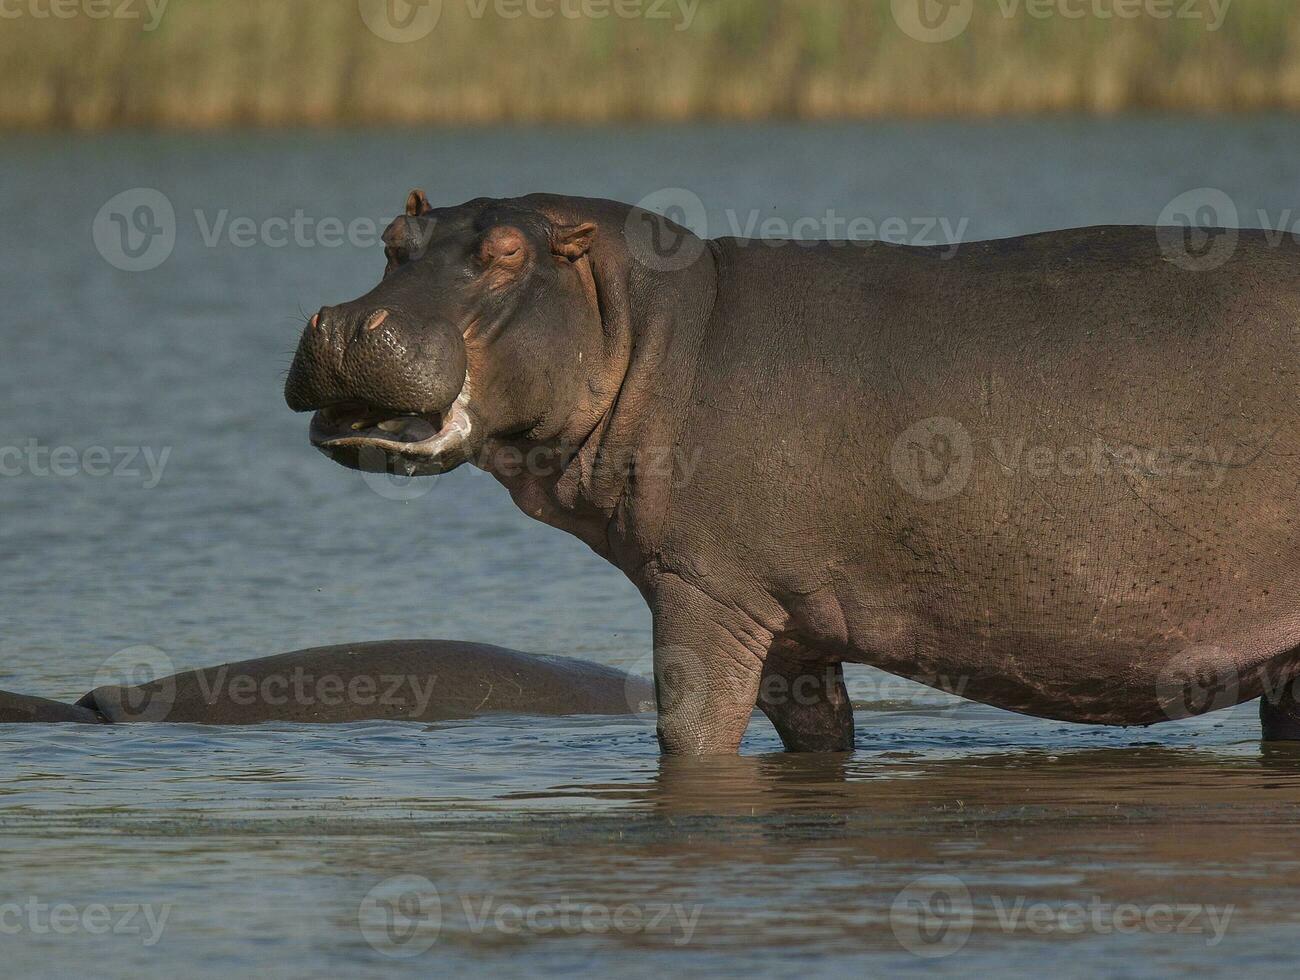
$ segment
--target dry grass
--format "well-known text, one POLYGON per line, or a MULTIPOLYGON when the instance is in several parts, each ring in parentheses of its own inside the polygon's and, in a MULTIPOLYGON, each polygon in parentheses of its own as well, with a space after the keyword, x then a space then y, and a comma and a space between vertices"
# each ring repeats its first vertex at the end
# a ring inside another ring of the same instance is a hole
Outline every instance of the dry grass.
MULTIPOLYGON (((485 16, 471 14, 481 0, 444 0, 437 28, 420 40, 405 45, 379 39, 364 26, 356 0, 171 0, 155 31, 143 31, 142 20, 19 17, 0 21, 0 125, 8 128, 331 124, 724 118, 832 118, 904 115, 1033 113, 1063 111, 1106 113, 1134 110, 1231 111, 1300 108, 1300 20, 1295 0, 1232 0, 1221 30, 1208 31, 1204 20, 1133 18, 1003 16, 1004 6, 1044 0, 977 0, 973 20, 961 37, 944 43, 919 43, 897 28, 888 0, 701 0, 688 29, 681 18, 502 18, 489 0, 485 16)), ((1089 10, 1133 2, 1211 10, 1211 0, 1059 0, 1089 10)), ((47 9, 50 3, 133 5, 146 19, 145 0, 9 0, 9 10, 47 9)), ((559 4, 655 3, 662 0, 527 0, 551 10, 559 4)))

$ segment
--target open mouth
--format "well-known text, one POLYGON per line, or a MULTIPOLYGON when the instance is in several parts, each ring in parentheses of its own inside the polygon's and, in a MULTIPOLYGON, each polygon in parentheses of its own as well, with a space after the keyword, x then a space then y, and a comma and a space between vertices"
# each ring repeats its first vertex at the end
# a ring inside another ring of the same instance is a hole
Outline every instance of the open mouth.
POLYGON ((468 431, 468 420, 459 401, 443 412, 425 413, 402 412, 358 401, 349 401, 328 406, 318 410, 311 421, 310 436, 312 444, 335 460, 354 469, 414 475, 440 473, 457 465, 464 460, 457 457, 468 431))
POLYGON ((315 444, 355 444, 359 441, 397 444, 404 445, 424 442, 437 436, 444 426, 442 413, 421 414, 401 413, 359 402, 348 402, 322 408, 312 420, 312 439, 315 444))

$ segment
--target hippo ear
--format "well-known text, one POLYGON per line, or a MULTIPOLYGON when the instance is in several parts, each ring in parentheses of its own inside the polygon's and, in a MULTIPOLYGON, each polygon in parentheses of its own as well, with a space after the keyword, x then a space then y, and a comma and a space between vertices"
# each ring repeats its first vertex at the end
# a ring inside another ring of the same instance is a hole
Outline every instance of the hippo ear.
POLYGON ((588 252, 596 235, 597 225, 591 222, 585 222, 577 225, 553 227, 551 235, 551 246, 554 254, 573 260, 580 258, 588 252))
POLYGON ((408 195, 405 206, 405 211, 406 215, 415 217, 423 215, 433 210, 424 191, 420 189, 412 189, 408 195))
POLYGON ((394 219, 382 235, 387 262, 385 276, 399 266, 422 255, 432 235, 433 218, 420 220, 404 215, 394 219))

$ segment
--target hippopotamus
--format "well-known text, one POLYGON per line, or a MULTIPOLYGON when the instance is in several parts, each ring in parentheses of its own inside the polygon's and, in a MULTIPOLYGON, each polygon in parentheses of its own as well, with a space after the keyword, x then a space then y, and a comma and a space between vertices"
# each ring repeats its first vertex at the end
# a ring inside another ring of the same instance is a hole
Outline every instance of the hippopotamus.
POLYGON ((612 201, 543 194, 434 208, 418 190, 384 233, 386 265, 379 283, 360 298, 321 308, 305 325, 284 390, 289 408, 311 413, 310 442, 341 465, 415 475, 441 474, 468 462, 492 473, 526 514, 576 535, 636 584, 651 610, 659 740, 664 753, 735 753, 756 705, 768 715, 790 751, 847 751, 855 733, 841 665, 859 662, 1009 710, 1076 723, 1143 726, 1260 698, 1266 737, 1293 737, 1300 728, 1292 685, 1300 666, 1300 247, 1291 238, 1243 231, 1098 226, 941 248, 834 242, 704 239, 662 216, 612 201))
POLYGON ((620 715, 636 713, 653 704, 653 690, 648 680, 619 670, 572 658, 535 655, 484 644, 442 640, 399 640, 356 643, 309 649, 184 672, 131 686, 99 686, 72 705, 0 691, 0 722, 163 722, 238 726, 265 722, 334 723, 372 719, 423 722, 470 718, 489 713, 537 715, 620 715))
POLYGON ((0 690, 0 723, 100 723, 104 720, 92 709, 33 696, 23 695, 0 690))

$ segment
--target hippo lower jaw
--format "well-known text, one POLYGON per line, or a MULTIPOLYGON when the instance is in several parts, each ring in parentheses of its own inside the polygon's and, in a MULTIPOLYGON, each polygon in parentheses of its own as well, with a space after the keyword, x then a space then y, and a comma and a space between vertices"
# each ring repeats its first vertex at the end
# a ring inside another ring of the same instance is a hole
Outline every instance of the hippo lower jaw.
POLYGON ((454 402, 442 412, 418 414, 398 412, 362 402, 348 402, 322 408, 313 416, 310 431, 312 445, 340 464, 363 471, 400 473, 407 476, 434 475, 454 469, 469 458, 468 439, 473 428, 468 408, 468 389, 466 385, 454 402))

